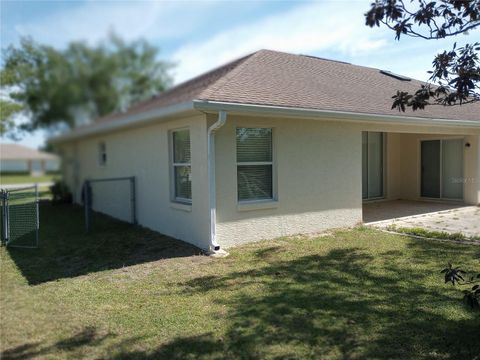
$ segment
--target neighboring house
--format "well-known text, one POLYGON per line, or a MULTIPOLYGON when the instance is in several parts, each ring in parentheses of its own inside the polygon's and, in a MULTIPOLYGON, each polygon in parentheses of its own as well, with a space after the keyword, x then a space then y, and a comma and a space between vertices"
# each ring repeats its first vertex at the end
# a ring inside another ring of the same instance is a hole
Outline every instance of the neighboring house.
POLYGON ((60 160, 58 156, 48 153, 40 151, 18 144, 0 144, 0 173, 29 173, 34 176, 38 176, 48 172, 52 172, 59 171, 60 167, 60 160))
MULTIPOLYGON (((402 113, 391 109, 393 95, 397 90, 416 91, 420 82, 380 70, 308 56, 261 50, 181 84, 149 100, 131 107, 127 112, 112 114, 51 140, 64 154, 64 178, 73 191, 76 201, 80 203, 82 185, 85 179, 135 175, 137 183, 137 218, 141 225, 207 249, 230 246, 244 242, 300 233, 312 233, 330 228, 351 226, 362 222, 362 202, 383 199, 407 199, 437 201, 455 201, 471 204, 480 203, 480 103, 452 107, 430 106, 424 111, 402 113)), ((99 210, 109 213, 108 204, 102 204, 99 210)))

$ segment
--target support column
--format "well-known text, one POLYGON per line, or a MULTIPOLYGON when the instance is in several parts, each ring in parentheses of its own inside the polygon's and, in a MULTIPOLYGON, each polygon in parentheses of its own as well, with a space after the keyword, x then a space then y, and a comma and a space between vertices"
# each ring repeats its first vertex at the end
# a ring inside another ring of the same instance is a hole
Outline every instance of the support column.
POLYGON ((476 205, 480 203, 480 136, 476 135, 471 135, 465 137, 464 162, 465 167, 464 172, 464 197, 465 203, 472 205, 476 205))
POLYGON ((478 136, 477 137, 477 151, 476 162, 477 172, 476 179, 473 180, 476 180, 477 195, 477 199, 476 201, 477 205, 480 204, 480 135, 478 136))

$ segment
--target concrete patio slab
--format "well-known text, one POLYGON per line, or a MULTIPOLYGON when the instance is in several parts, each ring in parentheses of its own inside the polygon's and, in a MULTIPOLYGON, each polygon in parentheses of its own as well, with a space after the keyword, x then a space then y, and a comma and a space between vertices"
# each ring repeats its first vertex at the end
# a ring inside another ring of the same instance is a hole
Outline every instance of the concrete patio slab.
POLYGON ((457 204, 429 202, 405 201, 399 200, 364 204, 364 221, 365 225, 374 226, 380 228, 386 228, 392 225, 399 227, 415 228, 418 227, 432 231, 444 231, 448 233, 462 233, 467 236, 480 236, 480 207, 476 206, 468 206, 457 204))

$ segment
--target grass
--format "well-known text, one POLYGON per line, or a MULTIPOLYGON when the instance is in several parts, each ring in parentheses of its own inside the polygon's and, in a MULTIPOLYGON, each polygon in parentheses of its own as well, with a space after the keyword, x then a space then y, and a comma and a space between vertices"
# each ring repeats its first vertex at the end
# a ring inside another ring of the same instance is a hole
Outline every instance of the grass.
POLYGON ((51 174, 47 174, 40 176, 32 176, 27 173, 16 173, 12 174, 0 174, 0 184, 3 185, 33 183, 51 182, 61 178, 60 174, 55 173, 51 174))
POLYGON ((480 236, 468 236, 462 233, 449 233, 445 231, 433 231, 429 230, 419 227, 398 227, 394 224, 386 227, 386 230, 400 233, 428 238, 435 239, 445 240, 460 241, 480 241, 480 236))
POLYGON ((480 352, 480 313, 471 312, 461 304, 461 289, 443 284, 440 271, 450 261, 472 271, 478 270, 479 246, 419 240, 364 228, 337 231, 328 236, 286 238, 249 244, 232 249, 229 258, 215 259, 201 255, 196 248, 145 229, 97 216, 93 233, 87 237, 82 229, 82 209, 65 205, 53 206, 46 202, 41 206, 41 248, 34 249, 1 248, 1 359, 34 358, 171 359, 409 359, 478 359, 480 352))

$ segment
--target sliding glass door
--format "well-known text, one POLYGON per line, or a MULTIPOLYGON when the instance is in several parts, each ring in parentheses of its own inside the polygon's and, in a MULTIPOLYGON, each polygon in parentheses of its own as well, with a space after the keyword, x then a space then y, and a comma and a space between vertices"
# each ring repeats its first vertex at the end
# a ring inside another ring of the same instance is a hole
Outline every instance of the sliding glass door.
POLYGON ((431 198, 439 198, 460 200, 463 199, 463 139, 448 139, 446 140, 427 140, 421 142, 421 196, 431 198))
POLYGON ((440 140, 421 141, 421 197, 440 198, 441 189, 440 164, 441 164, 440 159, 441 158, 440 149, 441 144, 440 140))
POLYGON ((371 199, 382 198, 384 195, 384 134, 380 132, 362 132, 362 199, 371 199))
POLYGON ((441 143, 443 144, 442 151, 442 171, 442 197, 449 199, 463 199, 463 145, 463 139, 455 139, 453 140, 446 140, 441 143))

